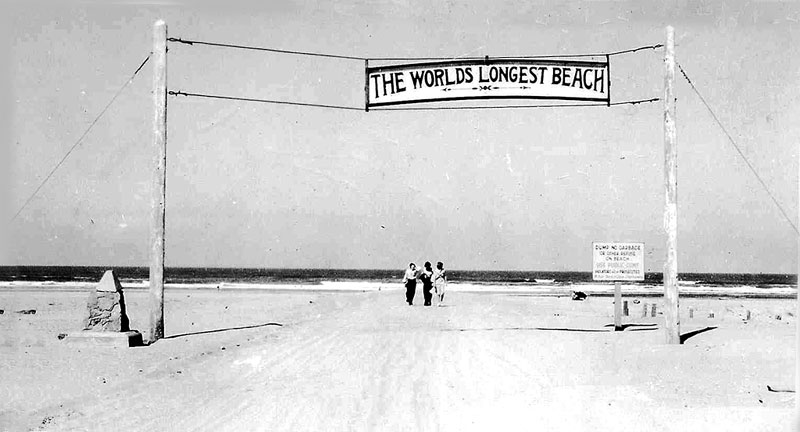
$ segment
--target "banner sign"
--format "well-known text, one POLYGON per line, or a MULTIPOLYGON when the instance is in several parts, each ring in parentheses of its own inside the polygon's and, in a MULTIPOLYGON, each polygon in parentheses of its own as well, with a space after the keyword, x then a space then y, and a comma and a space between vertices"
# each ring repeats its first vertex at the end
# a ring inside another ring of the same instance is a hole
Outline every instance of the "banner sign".
POLYGON ((400 104, 478 99, 536 99, 590 101, 610 103, 610 79, 608 62, 528 59, 488 59, 483 61, 477 60, 459 60, 431 63, 422 63, 372 67, 366 68, 366 108, 400 104))
POLYGON ((592 246, 593 252, 593 280, 598 281, 619 281, 644 280, 644 243, 599 243, 595 242, 592 246))

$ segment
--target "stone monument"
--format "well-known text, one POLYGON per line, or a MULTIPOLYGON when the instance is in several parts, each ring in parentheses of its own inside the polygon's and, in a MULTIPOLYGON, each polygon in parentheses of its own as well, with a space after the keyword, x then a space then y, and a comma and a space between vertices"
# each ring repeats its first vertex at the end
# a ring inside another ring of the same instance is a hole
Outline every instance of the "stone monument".
POLYGON ((129 325, 129 320, 127 315, 122 287, 118 279, 112 270, 107 270, 103 276, 95 289, 91 291, 89 297, 87 305, 87 314, 84 320, 84 331, 97 331, 126 332, 130 330, 129 325))
POLYGON ((129 319, 127 314, 123 289, 117 277, 112 270, 107 270, 96 287, 90 291, 83 323, 83 331, 71 333, 64 339, 69 343, 75 343, 126 347, 142 345, 142 336, 138 331, 130 330, 129 319))

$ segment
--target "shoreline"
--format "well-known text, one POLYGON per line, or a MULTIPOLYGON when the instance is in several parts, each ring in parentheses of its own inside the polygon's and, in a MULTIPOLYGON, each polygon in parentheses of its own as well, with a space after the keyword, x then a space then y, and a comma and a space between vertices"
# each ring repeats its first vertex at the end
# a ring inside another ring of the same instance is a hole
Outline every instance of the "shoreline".
MULTIPOLYGON (((316 283, 234 283, 230 282, 189 284, 183 283, 165 283, 165 289, 172 290, 201 291, 252 292, 361 292, 403 290, 403 284, 369 281, 320 281, 316 283)), ((609 297, 614 295, 614 283, 533 284, 454 282, 448 284, 447 290, 454 292, 496 294, 512 294, 535 297, 558 297, 571 296, 574 291, 580 291, 594 297, 609 297)), ((792 299, 797 297, 797 289, 793 286, 776 286, 764 288, 749 285, 729 286, 725 287, 690 284, 679 284, 680 296, 687 298, 742 298, 765 299, 792 299)), ((77 282, 0 282, 0 292, 83 292, 91 290, 97 283, 77 282)), ((622 295, 628 297, 663 297, 663 286, 656 285, 621 284, 622 295)), ((148 281, 133 284, 122 282, 123 288, 127 291, 145 291, 149 289, 148 281)))

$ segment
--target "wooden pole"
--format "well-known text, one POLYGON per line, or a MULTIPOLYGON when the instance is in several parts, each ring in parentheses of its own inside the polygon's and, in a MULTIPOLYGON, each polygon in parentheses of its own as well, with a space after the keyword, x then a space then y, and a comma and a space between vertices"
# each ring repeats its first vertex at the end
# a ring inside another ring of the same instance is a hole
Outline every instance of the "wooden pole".
POLYGON ((166 167, 167 119, 167 57, 167 28, 164 20, 158 20, 153 27, 153 49, 152 56, 153 78, 154 119, 153 130, 153 144, 156 155, 152 184, 151 248, 150 253, 149 289, 150 305, 149 336, 149 344, 164 337, 164 291, 165 225, 166 167))
POLYGON ((615 282, 614 297, 614 321, 615 331, 622 331, 621 317, 622 313, 621 287, 620 282, 619 282, 615 282))
MULTIPOLYGON (((795 320, 796 320, 795 330, 796 342, 795 380, 794 384, 795 396, 795 401, 794 406, 795 410, 794 429, 796 431, 800 430, 800 361, 797 356, 800 351, 800 233, 798 233, 797 241, 798 246, 797 255, 797 291, 795 320)), ((800 165, 798 165, 798 222, 797 227, 800 227, 800 165)), ((747 319, 750 320, 750 312, 748 309, 747 314, 747 319)), ((800 149, 798 152, 798 161, 800 161, 800 149)))
POLYGON ((666 32, 665 60, 664 121, 665 156, 665 181, 666 185, 664 223, 667 236, 666 251, 666 259, 663 278, 665 297, 666 343, 671 344, 680 344, 680 326, 678 296, 677 235, 677 155, 674 85, 675 69, 674 44, 674 28, 668 25, 666 32))

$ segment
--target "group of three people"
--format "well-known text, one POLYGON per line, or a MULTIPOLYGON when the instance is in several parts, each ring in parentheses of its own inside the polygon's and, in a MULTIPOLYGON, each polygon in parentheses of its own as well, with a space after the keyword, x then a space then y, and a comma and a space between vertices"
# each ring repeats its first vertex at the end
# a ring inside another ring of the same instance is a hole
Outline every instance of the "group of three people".
POLYGON ((412 305, 416 290, 417 280, 421 281, 423 287, 424 305, 430 307, 434 291, 438 298, 438 306, 442 306, 447 280, 445 270, 442 262, 437 262, 437 267, 435 271, 431 268, 431 262, 425 262, 423 271, 417 270, 416 266, 412 261, 409 266, 404 275, 403 280, 406 290, 406 301, 408 305, 412 305))

